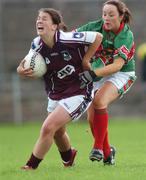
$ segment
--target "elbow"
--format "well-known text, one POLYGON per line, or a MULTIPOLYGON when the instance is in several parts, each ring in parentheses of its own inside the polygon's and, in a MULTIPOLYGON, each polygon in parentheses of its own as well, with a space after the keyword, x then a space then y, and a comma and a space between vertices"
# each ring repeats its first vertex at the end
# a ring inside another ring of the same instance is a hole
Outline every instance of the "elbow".
POLYGON ((97 32, 96 38, 94 42, 96 45, 97 50, 100 45, 102 41, 103 37, 103 35, 102 34, 97 32))
POLYGON ((99 40, 97 41, 101 43, 103 39, 103 35, 101 33, 97 33, 97 39, 99 40))
POLYGON ((103 39, 103 36, 100 32, 100 36, 102 42, 103 39))

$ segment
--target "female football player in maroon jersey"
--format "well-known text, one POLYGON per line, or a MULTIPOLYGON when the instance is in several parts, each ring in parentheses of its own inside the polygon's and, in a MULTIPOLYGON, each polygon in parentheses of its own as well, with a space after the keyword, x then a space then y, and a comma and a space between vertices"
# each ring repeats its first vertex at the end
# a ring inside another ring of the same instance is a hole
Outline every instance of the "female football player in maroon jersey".
POLYGON ((90 160, 95 161, 93 160, 99 161, 103 160, 103 164, 113 165, 115 162, 115 148, 109 144, 108 135, 108 113, 107 109, 109 104, 110 104, 129 90, 136 78, 135 75, 135 61, 134 56, 135 50, 133 34, 130 29, 129 25, 131 18, 131 14, 129 10, 123 2, 118 0, 109 0, 103 4, 102 15, 102 19, 89 23, 77 29, 77 31, 92 31, 101 32, 103 35, 103 39, 102 43, 100 47, 97 51, 95 60, 91 62, 91 66, 89 66, 89 60, 83 62, 85 68, 90 69, 90 71, 87 71, 82 74, 81 78, 85 84, 85 85, 92 81, 92 77, 96 77, 99 81, 94 83, 95 92, 95 96, 92 104, 89 109, 88 113, 89 117, 89 121, 91 125, 91 129, 94 137, 94 142, 92 150, 89 156, 90 160), (103 62, 103 66, 99 68, 98 64, 99 60, 103 62), (86 80, 89 78, 89 81, 86 80), (101 80, 98 79, 101 78, 101 80))
MULTIPOLYGON (((72 166, 73 164, 76 153, 76 150, 71 148, 68 136, 65 130, 65 124, 71 121, 80 117, 90 104, 92 99, 92 86, 88 85, 81 89, 80 86, 81 82, 79 79, 79 74, 83 72, 82 63, 83 60, 86 61, 92 58, 100 44, 102 40, 102 36, 101 33, 93 32, 65 32, 60 29, 63 27, 65 27, 62 22, 62 18, 59 12, 53 9, 48 8, 44 8, 39 10, 38 16, 36 22, 36 28, 38 36, 33 40, 30 51, 34 51, 40 53, 43 57, 46 63, 47 67, 47 71, 43 78, 45 83, 46 90, 48 97, 48 109, 49 114, 46 118, 42 126, 39 137, 35 145, 31 156, 24 167, 21 168, 27 170, 36 169, 41 161, 44 157, 50 148, 53 142, 53 138, 54 138, 60 152, 63 162, 64 166, 72 166)), ((25 58, 21 62, 16 71, 21 75, 27 77, 33 77, 33 71, 31 68, 27 69, 24 68, 25 58)))

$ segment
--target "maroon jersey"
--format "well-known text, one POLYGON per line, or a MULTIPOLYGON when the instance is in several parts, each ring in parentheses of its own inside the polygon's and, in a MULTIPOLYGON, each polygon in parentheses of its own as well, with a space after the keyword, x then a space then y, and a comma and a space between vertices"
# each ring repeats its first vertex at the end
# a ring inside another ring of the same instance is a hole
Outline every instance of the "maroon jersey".
POLYGON ((82 59, 87 49, 87 46, 93 42, 95 40, 96 34, 95 32, 69 32, 57 31, 54 38, 55 43, 53 47, 54 48, 49 48, 42 40, 40 37, 36 37, 33 41, 31 46, 31 50, 32 49, 40 53, 43 57, 46 63, 47 67, 47 72, 44 76, 46 91, 49 97, 54 100, 58 100, 69 97, 77 95, 87 95, 87 89, 89 89, 89 87, 84 89, 80 89, 80 85, 81 83, 79 79, 79 73, 83 72, 82 65, 82 59))

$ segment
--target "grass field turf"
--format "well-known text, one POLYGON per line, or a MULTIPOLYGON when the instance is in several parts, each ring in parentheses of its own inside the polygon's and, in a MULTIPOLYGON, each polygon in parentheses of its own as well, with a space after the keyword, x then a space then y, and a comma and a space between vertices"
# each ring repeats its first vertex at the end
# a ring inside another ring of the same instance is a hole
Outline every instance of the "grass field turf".
POLYGON ((79 122, 71 123, 67 126, 68 130, 71 140, 73 146, 78 149, 78 154, 76 160, 76 165, 71 168, 63 168, 57 149, 54 144, 51 149, 37 170, 28 172, 20 170, 20 166, 24 165, 30 154, 32 150, 34 144, 39 134, 41 123, 37 123, 25 124, 21 126, 17 126, 10 124, 9 125, 3 124, 0 125, 0 179, 3 180, 46 180, 96 180, 145 180, 146 178, 146 121, 140 121, 140 119, 130 120, 126 119, 115 119, 109 123, 109 128, 110 140, 112 144, 116 146, 117 150, 116 159, 116 165, 111 167, 112 166, 103 166, 102 162, 93 162, 89 161, 88 156, 92 146, 92 137, 87 123, 79 122))

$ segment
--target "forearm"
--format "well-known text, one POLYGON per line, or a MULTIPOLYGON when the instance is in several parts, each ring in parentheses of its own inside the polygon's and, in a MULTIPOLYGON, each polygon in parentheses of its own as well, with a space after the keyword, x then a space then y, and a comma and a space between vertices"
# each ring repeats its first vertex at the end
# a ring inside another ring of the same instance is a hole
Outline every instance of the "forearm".
POLYGON ((96 76, 100 77, 104 77, 110 75, 119 71, 116 66, 115 68, 111 63, 111 65, 108 65, 104 67, 100 68, 94 70, 94 72, 96 75, 96 76))
POLYGON ((95 69, 94 72, 95 73, 97 77, 103 77, 108 76, 117 72, 120 71, 121 67, 122 68, 124 64, 125 63, 123 59, 118 59, 120 60, 116 60, 114 63, 104 66, 105 67, 95 69))

